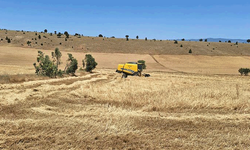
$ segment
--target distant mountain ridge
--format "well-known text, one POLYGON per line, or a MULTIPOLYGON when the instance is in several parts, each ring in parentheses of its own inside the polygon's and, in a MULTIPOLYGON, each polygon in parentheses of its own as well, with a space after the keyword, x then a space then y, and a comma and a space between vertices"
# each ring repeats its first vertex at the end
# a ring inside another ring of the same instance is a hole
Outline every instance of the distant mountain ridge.
MULTIPOLYGON (((205 39, 207 39, 207 42, 217 42, 221 41, 222 42, 226 42, 224 41, 228 42, 229 40, 233 43, 239 42, 240 43, 247 43, 247 39, 235 39, 223 38, 203 38, 203 42, 205 39)), ((185 39, 185 41, 198 41, 201 39, 185 39)), ((177 41, 181 41, 183 39, 177 39, 177 41)))

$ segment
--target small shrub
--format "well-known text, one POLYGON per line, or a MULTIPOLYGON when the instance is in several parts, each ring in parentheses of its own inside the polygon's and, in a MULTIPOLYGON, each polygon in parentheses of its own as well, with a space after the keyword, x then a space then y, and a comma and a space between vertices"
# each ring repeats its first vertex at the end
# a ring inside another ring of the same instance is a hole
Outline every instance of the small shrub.
POLYGON ((178 44, 178 41, 176 40, 174 40, 174 44, 178 44))
POLYGON ((31 41, 27 41, 27 45, 30 46, 31 46, 31 41))
POLYGON ((181 47, 183 47, 182 43, 180 46, 181 47))
POLYGON ((242 75, 244 74, 246 77, 250 71, 250 69, 248 68, 241 68, 237 71, 242 75))
POLYGON ((192 52, 191 48, 189 51, 190 55, 192 52))
POLYGON ((38 39, 41 39, 41 35, 38 35, 38 39))

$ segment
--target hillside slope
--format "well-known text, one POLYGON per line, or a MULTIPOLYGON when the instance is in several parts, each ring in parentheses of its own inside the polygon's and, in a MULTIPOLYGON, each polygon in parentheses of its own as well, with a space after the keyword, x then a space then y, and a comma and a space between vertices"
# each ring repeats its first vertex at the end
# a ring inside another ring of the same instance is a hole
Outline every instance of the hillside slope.
POLYGON ((56 34, 36 32, 19 31, 7 30, 0 30, 0 46, 9 46, 40 49, 52 50, 57 46, 60 50, 67 51, 83 52, 85 53, 89 52, 106 53, 132 53, 136 54, 169 55, 187 55, 190 49, 192 50, 192 55, 198 55, 221 56, 233 56, 250 55, 250 44, 240 43, 237 45, 233 43, 202 42, 178 41, 178 44, 174 44, 174 41, 170 41, 164 40, 160 41, 148 40, 147 41, 140 39, 131 39, 127 42, 126 39, 114 38, 91 37, 85 36, 76 36, 70 35, 68 39, 63 34, 59 39, 56 34), (10 40, 10 44, 6 39, 7 36, 10 40), (26 43, 29 41, 31 42, 30 46, 26 43), (41 39, 37 38, 40 34, 41 39))

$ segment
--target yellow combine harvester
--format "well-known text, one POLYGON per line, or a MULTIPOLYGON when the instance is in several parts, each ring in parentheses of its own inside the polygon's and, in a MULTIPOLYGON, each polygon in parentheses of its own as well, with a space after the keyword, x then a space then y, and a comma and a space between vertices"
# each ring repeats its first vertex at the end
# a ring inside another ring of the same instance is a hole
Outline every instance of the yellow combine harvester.
MULTIPOLYGON (((124 64, 118 64, 118 68, 117 68, 116 72, 121 73, 123 73, 122 78, 127 78, 128 75, 137 76, 142 76, 143 64, 142 64, 135 62, 128 62, 124 64)), ((147 77, 151 76, 149 74, 144 74, 143 76, 147 77)))

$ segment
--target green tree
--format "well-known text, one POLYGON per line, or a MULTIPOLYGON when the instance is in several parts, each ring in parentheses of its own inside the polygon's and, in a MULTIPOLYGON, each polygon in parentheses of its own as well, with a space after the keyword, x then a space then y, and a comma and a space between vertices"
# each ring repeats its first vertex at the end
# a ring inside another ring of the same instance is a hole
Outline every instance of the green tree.
POLYGON ((61 63, 61 57, 62 55, 59 49, 60 48, 55 48, 55 51, 53 52, 52 53, 53 62, 56 63, 56 67, 58 68, 58 67, 61 63))
POLYGON ((250 43, 250 39, 247 39, 247 42, 250 43))
POLYGON ((207 42, 207 39, 203 40, 206 42, 207 42))
POLYGON ((126 41, 130 40, 129 39, 129 35, 124 36, 126 37, 126 41))
POLYGON ((94 70, 98 64, 95 60, 95 58, 93 58, 91 54, 86 54, 85 57, 85 61, 86 63, 84 65, 86 64, 86 69, 85 67, 86 72, 92 72, 93 68, 94 70))
POLYGON ((182 40, 183 41, 185 41, 184 37, 182 40))
POLYGON ((64 35, 67 37, 65 38, 69 38, 69 33, 66 31, 65 30, 64 35))
POLYGON ((31 41, 27 41, 27 45, 30 46, 31 46, 31 41))
POLYGON ((38 35, 38 39, 41 39, 41 35, 38 35))
POLYGON ((45 29, 44 32, 47 33, 47 29, 45 29))
POLYGON ((145 37, 145 41, 147 41, 147 37, 145 37))
POLYGON ((101 34, 97 35, 100 37, 103 37, 103 35, 101 34))
POLYGON ((191 48, 189 51, 190 55, 192 52, 191 48))
POLYGON ((243 75, 247 76, 250 71, 250 69, 248 68, 241 68, 238 70, 241 75, 245 74, 243 75))
POLYGON ((174 44, 178 44, 178 41, 176 40, 174 40, 174 44))
POLYGON ((40 75, 52 77, 56 77, 57 73, 57 69, 56 65, 54 65, 53 61, 51 61, 48 55, 44 55, 44 53, 40 51, 38 51, 37 61, 38 65, 35 63, 33 64, 36 70, 35 74, 40 75))
POLYGON ((139 36, 137 34, 136 39, 139 39, 139 36))
POLYGON ((58 38, 60 38, 62 34, 59 32, 57 35, 58 38))
POLYGON ((68 57, 67 64, 65 68, 65 72, 68 74, 76 75, 75 74, 75 72, 78 68, 78 63, 76 59, 71 55, 73 54, 68 53, 68 57))
POLYGON ((200 42, 204 41, 202 40, 204 39, 199 39, 200 42))

